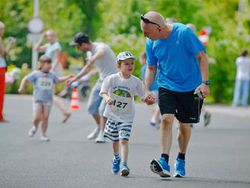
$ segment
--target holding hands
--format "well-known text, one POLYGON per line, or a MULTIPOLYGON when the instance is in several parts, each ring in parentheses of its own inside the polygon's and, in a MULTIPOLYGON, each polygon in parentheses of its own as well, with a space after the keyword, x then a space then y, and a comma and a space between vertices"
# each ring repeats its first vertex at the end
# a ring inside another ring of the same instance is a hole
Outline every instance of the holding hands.
POLYGON ((66 82, 69 87, 73 82, 77 80, 73 74, 72 76, 67 79, 66 82))
POLYGON ((109 105, 113 105, 114 103, 114 101, 108 96, 106 97, 105 98, 105 102, 109 105))
POLYGON ((155 98, 152 93, 149 92, 148 91, 144 100, 147 105, 151 105, 155 103, 155 98))

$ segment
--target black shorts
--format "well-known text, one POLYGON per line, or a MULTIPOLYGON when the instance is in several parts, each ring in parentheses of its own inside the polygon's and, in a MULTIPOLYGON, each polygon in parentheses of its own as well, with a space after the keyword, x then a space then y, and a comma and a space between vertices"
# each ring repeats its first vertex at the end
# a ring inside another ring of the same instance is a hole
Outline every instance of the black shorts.
POLYGON ((194 92, 195 91, 187 92, 176 92, 163 88, 159 88, 159 106, 161 114, 174 114, 178 121, 182 123, 198 123, 200 119, 200 114, 203 102, 203 100, 198 97, 199 96, 193 94, 194 92))

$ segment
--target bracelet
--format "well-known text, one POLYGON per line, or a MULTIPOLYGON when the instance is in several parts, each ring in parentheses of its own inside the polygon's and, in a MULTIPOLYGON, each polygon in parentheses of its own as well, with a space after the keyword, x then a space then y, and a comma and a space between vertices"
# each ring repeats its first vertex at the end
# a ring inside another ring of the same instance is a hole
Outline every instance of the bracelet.
POLYGON ((202 81, 202 83, 208 86, 210 85, 210 81, 208 80, 204 80, 206 81, 202 81))

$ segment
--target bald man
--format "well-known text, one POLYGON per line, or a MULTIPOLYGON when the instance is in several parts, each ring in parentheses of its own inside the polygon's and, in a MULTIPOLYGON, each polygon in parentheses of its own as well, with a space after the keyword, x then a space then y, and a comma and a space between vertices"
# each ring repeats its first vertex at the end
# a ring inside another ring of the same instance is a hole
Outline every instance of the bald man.
POLYGON ((178 127, 178 155, 175 161, 174 170, 174 177, 185 177, 185 156, 190 138, 191 134, 190 124, 199 122, 200 111, 203 103, 203 99, 209 94, 208 68, 206 51, 204 46, 191 30, 181 23, 177 23, 169 24, 164 20, 163 16, 156 12, 151 11, 141 16, 140 25, 144 36, 147 37, 146 44, 147 66, 145 83, 148 93, 157 71, 158 73, 159 99, 159 105, 162 117, 160 128, 160 145, 161 155, 159 159, 153 159, 150 164, 151 170, 162 177, 170 177, 169 155, 172 142, 172 127, 175 116, 179 122, 178 127))

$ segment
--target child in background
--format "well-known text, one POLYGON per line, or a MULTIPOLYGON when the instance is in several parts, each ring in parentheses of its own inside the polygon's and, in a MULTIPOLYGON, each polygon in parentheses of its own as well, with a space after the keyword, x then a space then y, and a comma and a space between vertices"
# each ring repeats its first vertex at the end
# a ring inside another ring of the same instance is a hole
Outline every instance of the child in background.
MULTIPOLYGON (((159 127, 161 119, 160 114, 160 110, 158 104, 158 87, 156 77, 150 89, 151 93, 153 94, 155 99, 156 99, 156 103, 152 105, 152 115, 150 121, 150 125, 158 129, 159 129, 159 127)), ((140 57, 141 70, 141 80, 142 78, 144 85, 145 83, 145 75, 147 66, 146 61, 147 57, 145 51, 140 57)))
POLYGON ((50 72, 50 71, 52 67, 52 63, 51 59, 47 56, 44 56, 46 55, 40 57, 39 61, 38 70, 32 72, 23 78, 20 85, 19 90, 18 90, 20 94, 23 94, 25 85, 29 82, 33 82, 34 86, 33 97, 33 126, 28 132, 28 136, 32 138, 35 134, 37 130, 40 121, 42 125, 41 130, 41 138, 39 138, 43 141, 49 141, 49 139, 46 135, 46 133, 48 125, 48 120, 50 112, 53 102, 53 88, 54 84, 65 81, 69 78, 73 76, 71 75, 67 76, 58 78, 54 73, 50 72))
POLYGON ((134 68, 134 61, 135 57, 129 52, 121 52, 117 57, 117 66, 120 71, 105 78, 101 89, 100 94, 104 99, 107 104, 103 115, 108 118, 105 128, 104 136, 110 139, 113 143, 113 153, 114 155, 112 167, 112 171, 115 175, 120 171, 120 176, 128 176, 130 171, 127 165, 128 155, 128 143, 132 127, 135 112, 134 101, 134 96, 136 95, 140 97, 140 99, 144 101, 148 104, 155 102, 151 95, 145 98, 145 89, 141 80, 138 78, 132 75, 134 68), (120 154, 119 149, 121 152, 121 159, 120 154))

